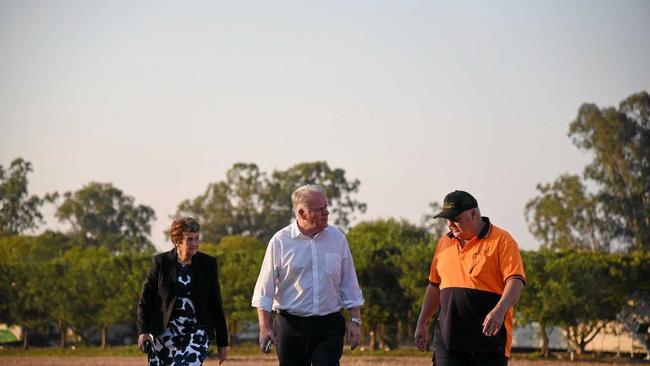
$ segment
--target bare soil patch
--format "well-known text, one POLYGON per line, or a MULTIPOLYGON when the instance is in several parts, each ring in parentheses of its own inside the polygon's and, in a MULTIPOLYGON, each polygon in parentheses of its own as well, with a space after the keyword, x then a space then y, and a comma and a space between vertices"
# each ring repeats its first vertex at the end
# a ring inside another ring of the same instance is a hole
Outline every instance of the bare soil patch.
MULTIPOLYGON (((83 357, 71 356, 67 357, 39 356, 11 356, 7 357, 0 357, 0 363, 4 366, 146 366, 146 357, 126 357, 122 356, 112 357, 83 357)), ((356 357, 344 356, 341 361, 341 366, 400 366, 404 365, 413 366, 431 366, 430 358, 423 355, 423 357, 356 357)), ((509 365, 516 366, 609 366, 613 363, 587 362, 543 361, 512 360, 509 365)), ((266 366, 277 365, 277 359, 272 356, 243 357, 233 356, 222 365, 243 366, 266 366)), ((218 360, 211 359, 204 363, 205 366, 218 366, 218 360)), ((633 364, 617 364, 621 366, 633 364)))

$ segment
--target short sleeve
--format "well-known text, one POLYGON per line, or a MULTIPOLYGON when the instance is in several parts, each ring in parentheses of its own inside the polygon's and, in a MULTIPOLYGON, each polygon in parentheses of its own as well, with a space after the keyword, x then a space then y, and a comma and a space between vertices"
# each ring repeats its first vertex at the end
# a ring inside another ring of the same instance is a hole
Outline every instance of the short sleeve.
POLYGON ((428 280, 428 284, 434 286, 438 287, 441 283, 441 279, 439 274, 437 270, 438 258, 439 249, 442 247, 443 238, 441 238, 436 246, 436 250, 432 259, 432 260, 429 272, 428 280))
POLYGON ((508 281, 511 277, 520 278, 525 284, 526 280, 525 273, 522 259, 517 244, 509 234, 505 234, 499 249, 499 265, 504 283, 508 281))

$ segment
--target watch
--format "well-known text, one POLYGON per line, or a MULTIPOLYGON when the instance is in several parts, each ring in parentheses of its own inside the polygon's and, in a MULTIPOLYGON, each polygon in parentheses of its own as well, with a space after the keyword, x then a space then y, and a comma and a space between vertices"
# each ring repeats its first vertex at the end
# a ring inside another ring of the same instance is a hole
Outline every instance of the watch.
POLYGON ((360 318, 355 317, 351 317, 350 321, 354 323, 355 323, 360 326, 362 323, 360 318))

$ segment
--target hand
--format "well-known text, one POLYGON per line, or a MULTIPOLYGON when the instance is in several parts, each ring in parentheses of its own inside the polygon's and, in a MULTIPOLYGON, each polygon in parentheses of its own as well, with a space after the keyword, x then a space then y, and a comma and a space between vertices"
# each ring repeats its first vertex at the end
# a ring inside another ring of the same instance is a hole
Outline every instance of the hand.
POLYGON ((263 353, 264 349, 264 346, 269 339, 271 340, 272 344, 276 345, 276 338, 274 333, 272 329, 268 328, 262 328, 260 329, 259 342, 260 349, 263 353))
POLYGON ((425 351, 428 340, 428 334, 426 324, 422 324, 418 321, 414 335, 414 342, 417 348, 421 351, 425 351))
POLYGON ((354 322, 350 321, 348 324, 346 335, 351 347, 351 350, 353 350, 359 345, 360 339, 360 325, 354 322))
POLYGON ((501 328, 503 324, 505 313, 495 308, 487 314, 482 324, 483 328, 482 331, 485 336, 495 336, 501 328))
POLYGON ((217 347, 217 355, 219 359, 219 364, 221 364, 227 359, 228 355, 228 349, 230 349, 226 346, 227 347, 217 347))
POLYGON ((142 333, 144 334, 140 334, 138 338, 138 345, 140 349, 140 350, 144 352, 145 348, 145 342, 148 341, 153 345, 154 342, 153 337, 152 335, 147 333, 142 333))

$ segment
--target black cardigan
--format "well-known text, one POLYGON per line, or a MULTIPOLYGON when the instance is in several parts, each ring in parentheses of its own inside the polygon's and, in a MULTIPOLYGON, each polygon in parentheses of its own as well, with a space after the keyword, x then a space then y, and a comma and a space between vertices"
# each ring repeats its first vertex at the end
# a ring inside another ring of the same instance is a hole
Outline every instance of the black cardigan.
MULTIPOLYGON (((176 298, 177 266, 177 256, 176 249, 154 256, 151 268, 145 280, 138 304, 137 320, 138 334, 148 333, 159 335, 166 329, 174 308, 176 298)), ((204 253, 198 252, 192 257, 190 268, 192 280, 192 287, 190 298, 195 306, 198 323, 206 327, 208 337, 215 339, 218 347, 228 346, 228 335, 219 283, 216 259, 204 253)))

